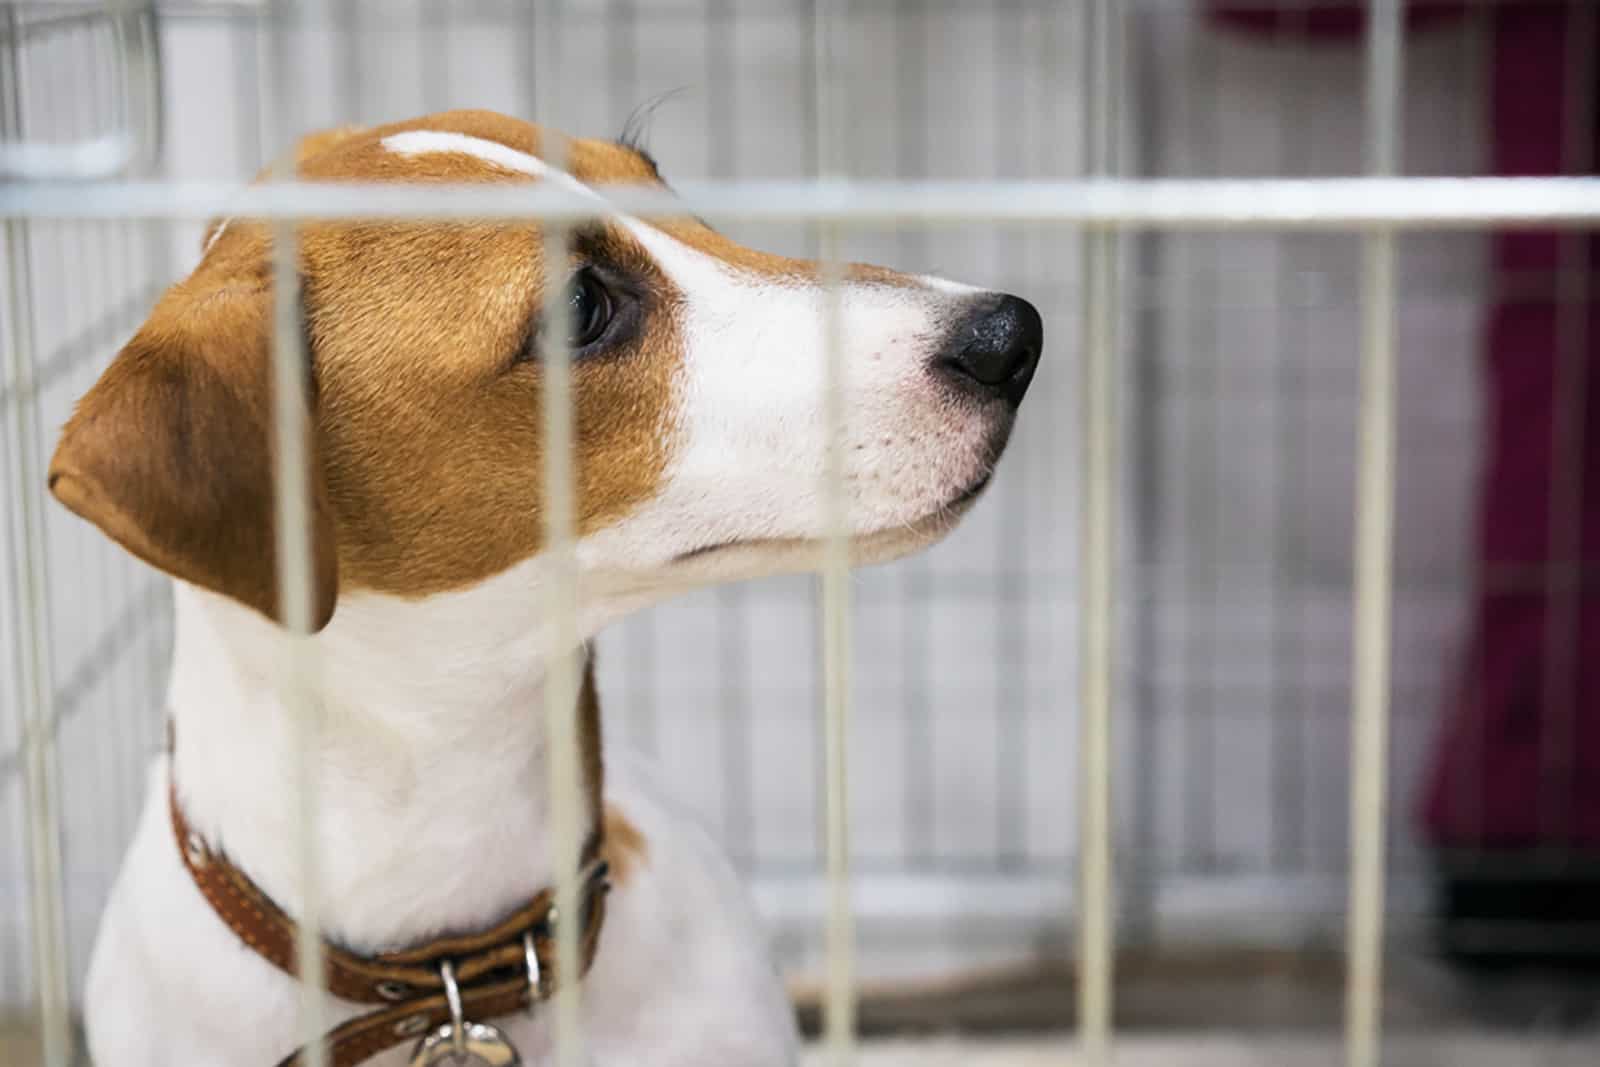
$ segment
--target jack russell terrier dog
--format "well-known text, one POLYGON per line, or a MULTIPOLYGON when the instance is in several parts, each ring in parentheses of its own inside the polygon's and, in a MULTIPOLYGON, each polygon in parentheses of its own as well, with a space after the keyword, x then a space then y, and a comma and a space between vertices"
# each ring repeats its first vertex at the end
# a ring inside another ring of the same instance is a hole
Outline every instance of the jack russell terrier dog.
MULTIPOLYGON (((545 1064, 554 1053, 550 1012, 535 1010, 554 987, 553 853, 543 720, 542 538, 541 309, 549 285, 570 292, 582 682, 577 705, 584 802, 581 1013, 587 1061, 597 1067, 764 1067, 797 1061, 792 1011, 730 864, 632 759, 602 749, 588 640, 609 620, 688 587, 815 567, 822 526, 824 288, 818 264, 745 249, 691 218, 647 222, 614 212, 571 233, 571 267, 544 262, 536 223, 307 223, 299 248, 312 427, 310 517, 321 724, 314 762, 332 1065, 517 1061, 545 1064)), ((279 678, 287 644, 275 593, 271 371, 274 308, 270 227, 237 218, 213 224, 197 268, 168 291, 69 418, 47 476, 55 496, 127 549, 176 579, 169 751, 154 761, 142 818, 99 930, 85 993, 89 1050, 100 1067, 287 1064, 300 1061, 293 917, 301 912, 294 810, 295 744, 279 678)), ((1042 320, 1027 301, 934 278, 851 264, 837 298, 844 346, 848 525, 854 562, 886 561, 931 544, 951 529, 989 480, 1041 355, 1042 320)), ((571 140, 563 172, 541 161, 539 127, 489 112, 452 112, 386 126, 311 134, 295 152, 299 177, 323 181, 575 183, 602 197, 606 183, 662 183, 652 159, 632 144, 571 140)))

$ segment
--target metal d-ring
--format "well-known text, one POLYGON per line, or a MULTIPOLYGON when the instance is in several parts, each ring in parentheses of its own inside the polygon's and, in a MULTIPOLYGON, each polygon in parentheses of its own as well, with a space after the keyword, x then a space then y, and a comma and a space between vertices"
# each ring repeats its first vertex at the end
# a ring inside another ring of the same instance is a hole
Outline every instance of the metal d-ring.
POLYGON ((459 1059, 466 1055, 466 1034, 461 997, 454 971, 453 964, 448 960, 441 964, 440 971, 450 1012, 454 1055, 459 1059))
POLYGON ((209 861, 209 851, 203 838, 197 832, 190 830, 185 838, 184 847, 188 859, 191 865, 197 868, 204 868, 209 861))
POLYGON ((448 961, 440 964, 440 972, 451 1020, 422 1038, 413 1051, 410 1063, 411 1067, 517 1067, 522 1062, 516 1050, 500 1029, 486 1023, 464 1021, 462 1000, 453 965, 448 961))
POLYGON ((527 931, 523 938, 524 957, 530 992, 528 1008, 530 1014, 543 995, 543 975, 536 949, 536 944, 532 931, 527 931))

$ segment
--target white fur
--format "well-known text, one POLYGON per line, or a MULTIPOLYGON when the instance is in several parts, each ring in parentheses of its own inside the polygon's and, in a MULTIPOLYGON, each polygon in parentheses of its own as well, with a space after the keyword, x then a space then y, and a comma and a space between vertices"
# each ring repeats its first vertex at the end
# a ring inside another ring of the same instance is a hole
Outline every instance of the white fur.
MULTIPOLYGON (((349 594, 316 644, 324 678, 324 729, 316 760, 323 917, 330 936, 360 951, 376 951, 490 923, 551 881, 536 604, 542 563, 534 559, 468 591, 416 600, 349 594)), ((796 1053, 792 1017, 760 932, 732 870, 696 823, 668 801, 641 762, 608 747, 605 798, 644 834, 649 854, 611 895, 599 956, 582 989, 588 1064, 726 1067, 792 1064, 796 1053)), ((199 895, 179 860, 166 812, 167 760, 152 767, 143 817, 103 919, 86 990, 90 1052, 98 1065, 271 1065, 293 1050, 297 1031, 295 983, 241 945, 199 895)), ((272 675, 285 650, 279 631, 250 610, 180 583, 171 707, 176 727, 175 777, 189 820, 291 914, 300 911, 289 784, 295 776, 289 721, 272 675)), ((497 1019, 531 1066, 548 1062, 551 1039, 547 1014, 497 1019)), ((330 1023, 370 1010, 329 998, 330 1023)), ((407 1062, 409 1043, 370 1061, 379 1067, 407 1062)))
MULTIPOLYGON (((380 142, 389 151, 399 155, 414 156, 437 153, 454 153, 470 155, 501 168, 533 176, 545 177, 559 173, 534 156, 495 141, 451 131, 414 130, 389 135, 380 142)), ((571 182, 572 185, 581 187, 581 183, 571 182)))
MULTIPOLYGON (((323 919, 330 936, 359 951, 376 951, 490 923, 552 880, 542 702, 546 633, 538 609, 547 563, 537 556, 469 589, 415 600, 363 592, 344 593, 331 623, 313 642, 320 663, 323 724, 315 756, 323 919)), ((686 297, 679 328, 686 341, 668 470, 656 497, 580 544, 580 636, 587 642, 608 620, 678 589, 701 582, 808 565, 822 527, 824 294, 816 285, 759 275, 713 258, 640 221, 615 215, 686 297)), ((606 753, 606 799, 644 834, 649 856, 614 893, 596 964, 583 986, 583 1012, 592 1067, 774 1067, 795 1062, 796 1044, 788 1004, 732 870, 694 823, 670 804, 638 763, 609 747, 606 753)), ((87 989, 90 1049, 100 1066, 273 1064, 296 1045, 296 985, 242 945, 205 904, 182 867, 166 816, 167 759, 153 766, 144 815, 102 924, 87 989)), ((935 342, 972 290, 929 279, 915 286, 848 283, 837 296, 844 345, 845 493, 858 557, 884 558, 925 544, 951 524, 949 501, 986 472, 991 440, 1009 426, 1009 413, 952 399, 926 370, 935 342)), ((278 683, 286 645, 279 629, 239 604, 179 583, 170 706, 178 740, 171 772, 193 827, 227 854, 291 915, 303 910, 294 865, 295 747, 278 683)), ((384 139, 395 153, 462 152, 512 172, 578 184, 525 153, 462 134, 416 130, 384 139)), ((501 1020, 530 1066, 549 1062, 548 1020, 542 1015, 501 1020)), ((328 1000, 333 1021, 372 1009, 328 1000)), ((370 1062, 398 1065, 410 1052, 403 1046, 370 1062)))

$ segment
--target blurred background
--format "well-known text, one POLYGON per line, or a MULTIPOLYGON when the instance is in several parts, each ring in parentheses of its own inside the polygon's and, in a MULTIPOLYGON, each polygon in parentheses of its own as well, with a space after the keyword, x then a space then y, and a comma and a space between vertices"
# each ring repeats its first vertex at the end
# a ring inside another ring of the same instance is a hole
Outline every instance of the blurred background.
MULTIPOLYGON (((1351 584, 1359 329, 1359 238, 1353 234, 1145 233, 1125 240, 1121 521, 1114 765, 1120 1027, 1145 1031, 1333 1035, 1340 1017, 1348 840, 1351 584)), ((1587 271, 1600 257, 1583 237, 1419 233, 1400 241, 1398 522, 1395 559, 1387 1014, 1397 1039, 1494 1028, 1513 1037, 1482 1062, 1593 1062, 1600 948, 1600 683, 1598 426, 1585 426, 1600 380, 1587 271)), ((856 573, 851 800, 864 1027, 872 1034, 955 1030, 1015 1035, 1070 1026, 1076 837, 1079 235, 1069 227, 972 225, 849 232, 847 255, 1023 294, 1046 315, 1046 357, 993 490, 951 539, 926 556, 856 573)), ((647 142, 668 178, 806 178, 829 158, 851 178, 1062 179, 1082 173, 1085 4, 1048 0, 866 0, 846 6, 836 66, 849 121, 830 146, 818 124, 813 4, 804 0, 566 0, 557 119, 572 134, 609 137, 654 101, 647 142)), ((137 132, 134 173, 169 179, 245 179, 307 129, 472 106, 529 114, 532 46, 526 6, 507 0, 347 2, 283 25, 249 0, 209 3, 0 5, 4 144, 56 150, 2 157, 36 172, 127 127, 137 132)), ((198 259, 200 225, 9 221, 5 233, 6 450, 42 464, 5 463, 0 675, 20 679, 31 618, 43 619, 64 806, 65 907, 76 990, 99 912, 134 822, 145 761, 158 749, 169 627, 166 583, 43 497, 42 463, 66 413, 166 286, 198 259), (41 508, 46 537, 42 615, 24 597, 23 508, 41 508)), ((698 593, 621 623, 598 643, 608 742, 650 751, 747 877, 808 1023, 815 1021, 823 916, 819 592, 799 577, 698 593)), ((1310 0, 1129 0, 1121 5, 1121 173, 1148 177, 1345 176, 1363 170, 1361 5, 1310 0)), ((1405 174, 1594 173, 1595 10, 1584 2, 1413 3, 1403 119, 1405 174)), ((23 692, 8 681, 0 721, 0 1015, 26 1016, 33 996, 20 750, 23 692)), ((815 250, 807 227, 738 226, 734 237, 783 252, 815 250)))

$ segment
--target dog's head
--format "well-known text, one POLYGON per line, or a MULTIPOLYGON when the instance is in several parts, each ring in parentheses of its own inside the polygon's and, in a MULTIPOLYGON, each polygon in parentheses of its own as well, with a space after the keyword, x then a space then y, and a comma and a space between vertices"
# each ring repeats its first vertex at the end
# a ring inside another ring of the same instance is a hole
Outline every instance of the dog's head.
MULTIPOLYGON (((817 264, 753 251, 690 219, 644 222, 615 214, 571 232, 570 263, 550 264, 535 224, 348 223, 301 227, 300 265, 314 432, 312 521, 319 625, 331 616, 341 588, 416 597, 468 588, 539 554, 545 534, 540 342, 547 329, 567 329, 573 357, 576 523, 581 574, 598 589, 639 594, 811 565, 826 513, 821 491, 827 446, 824 351, 827 296, 817 264), (541 315, 548 286, 563 286, 571 321, 552 325, 541 315)), ((275 614, 271 436, 272 260, 270 227, 240 218, 214 225, 198 268, 167 293, 69 420, 48 474, 55 495, 133 552, 178 577, 275 614)), ((989 478, 1040 356, 1041 322, 1034 308, 1018 298, 868 266, 848 266, 838 293, 845 496, 855 558, 881 561, 928 544, 948 530, 989 478)), ((603 198, 606 184, 662 181, 648 156, 615 142, 569 141, 564 174, 541 162, 539 128, 487 112, 456 112, 373 129, 315 135, 300 146, 297 170, 304 179, 421 182, 578 182, 603 198)))

